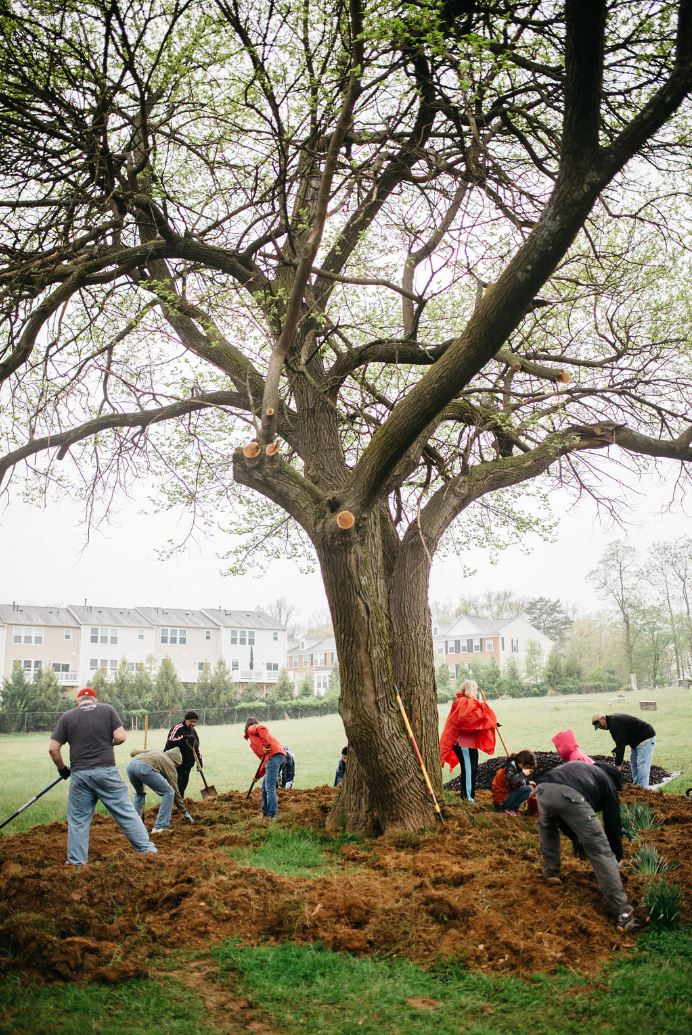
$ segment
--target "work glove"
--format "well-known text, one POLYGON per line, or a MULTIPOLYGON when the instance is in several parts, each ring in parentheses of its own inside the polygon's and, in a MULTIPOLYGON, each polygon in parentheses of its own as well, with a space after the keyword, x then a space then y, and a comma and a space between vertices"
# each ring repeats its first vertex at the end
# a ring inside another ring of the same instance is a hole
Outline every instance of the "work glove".
POLYGON ((188 822, 193 825, 195 821, 194 819, 188 811, 184 811, 183 814, 183 818, 188 822))
POLYGON ((66 780, 70 777, 71 773, 71 769, 67 766, 62 766, 64 767, 58 769, 58 773, 60 777, 64 780, 66 780))

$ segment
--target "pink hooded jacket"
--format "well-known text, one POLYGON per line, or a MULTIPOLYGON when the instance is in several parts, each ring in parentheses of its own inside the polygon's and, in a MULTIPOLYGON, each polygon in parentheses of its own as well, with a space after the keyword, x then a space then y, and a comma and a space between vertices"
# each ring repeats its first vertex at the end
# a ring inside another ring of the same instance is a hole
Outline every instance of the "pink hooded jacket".
POLYGON ((593 759, 580 750, 574 734, 572 730, 567 730, 556 733, 552 738, 552 742, 565 762, 578 761, 593 764, 593 759))

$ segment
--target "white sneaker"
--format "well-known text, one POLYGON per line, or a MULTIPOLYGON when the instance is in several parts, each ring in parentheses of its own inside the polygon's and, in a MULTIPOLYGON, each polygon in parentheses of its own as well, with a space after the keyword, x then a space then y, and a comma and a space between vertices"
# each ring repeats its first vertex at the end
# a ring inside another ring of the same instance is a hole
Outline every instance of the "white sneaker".
POLYGON ((170 828, 156 828, 156 827, 152 829, 151 834, 153 835, 166 834, 170 833, 170 828))

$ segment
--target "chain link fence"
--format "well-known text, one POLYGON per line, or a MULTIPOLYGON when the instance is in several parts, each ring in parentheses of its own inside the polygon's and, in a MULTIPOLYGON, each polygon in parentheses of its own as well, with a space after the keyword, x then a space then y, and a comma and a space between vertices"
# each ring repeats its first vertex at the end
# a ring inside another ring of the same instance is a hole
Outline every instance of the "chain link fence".
MULTIPOLYGON (((187 710, 193 709, 198 713, 200 725, 214 726, 244 723, 249 715, 255 716, 261 721, 274 721, 289 718, 299 718, 331 714, 339 711, 336 702, 310 698, 297 698, 291 701, 268 702, 262 701, 240 702, 222 707, 181 706, 174 709, 152 710, 147 712, 141 709, 134 710, 116 709, 126 729, 131 730, 144 729, 144 718, 147 714, 149 729, 168 729, 181 719, 187 710)), ((8 710, 0 710, 0 733, 52 732, 61 714, 68 709, 50 711, 8 710)))

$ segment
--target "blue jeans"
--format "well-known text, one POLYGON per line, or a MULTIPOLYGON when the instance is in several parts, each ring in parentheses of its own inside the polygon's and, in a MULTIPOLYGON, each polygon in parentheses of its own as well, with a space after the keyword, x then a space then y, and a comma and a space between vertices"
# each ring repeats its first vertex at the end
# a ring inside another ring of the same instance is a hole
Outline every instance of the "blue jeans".
POLYGON ((262 812, 265 817, 273 817, 277 815, 278 811, 278 800, 276 788, 280 769, 285 761, 286 757, 283 753, 277 753, 267 758, 265 774, 262 785, 262 812))
POLYGON ((495 806, 497 811, 513 810, 517 810, 521 804, 529 798, 533 789, 528 783, 511 791, 503 802, 499 806, 495 806))
POLYGON ((117 823, 136 851, 141 853, 156 852, 156 847, 150 840, 141 818, 136 812, 128 796, 127 788, 115 766, 73 771, 70 777, 67 811, 68 829, 67 862, 74 865, 85 865, 88 860, 89 834, 95 808, 97 801, 101 801, 117 823))
POLYGON ((155 791, 162 799, 153 829, 170 829, 172 810, 175 798, 175 790, 161 774, 145 761, 134 758, 127 766, 127 772, 128 778, 135 791, 134 804, 135 811, 141 816, 144 807, 145 797, 145 785, 155 791))
POLYGON ((651 764, 656 738, 655 736, 642 742, 631 749, 630 761, 633 784, 647 788, 649 787, 649 781, 651 764))

